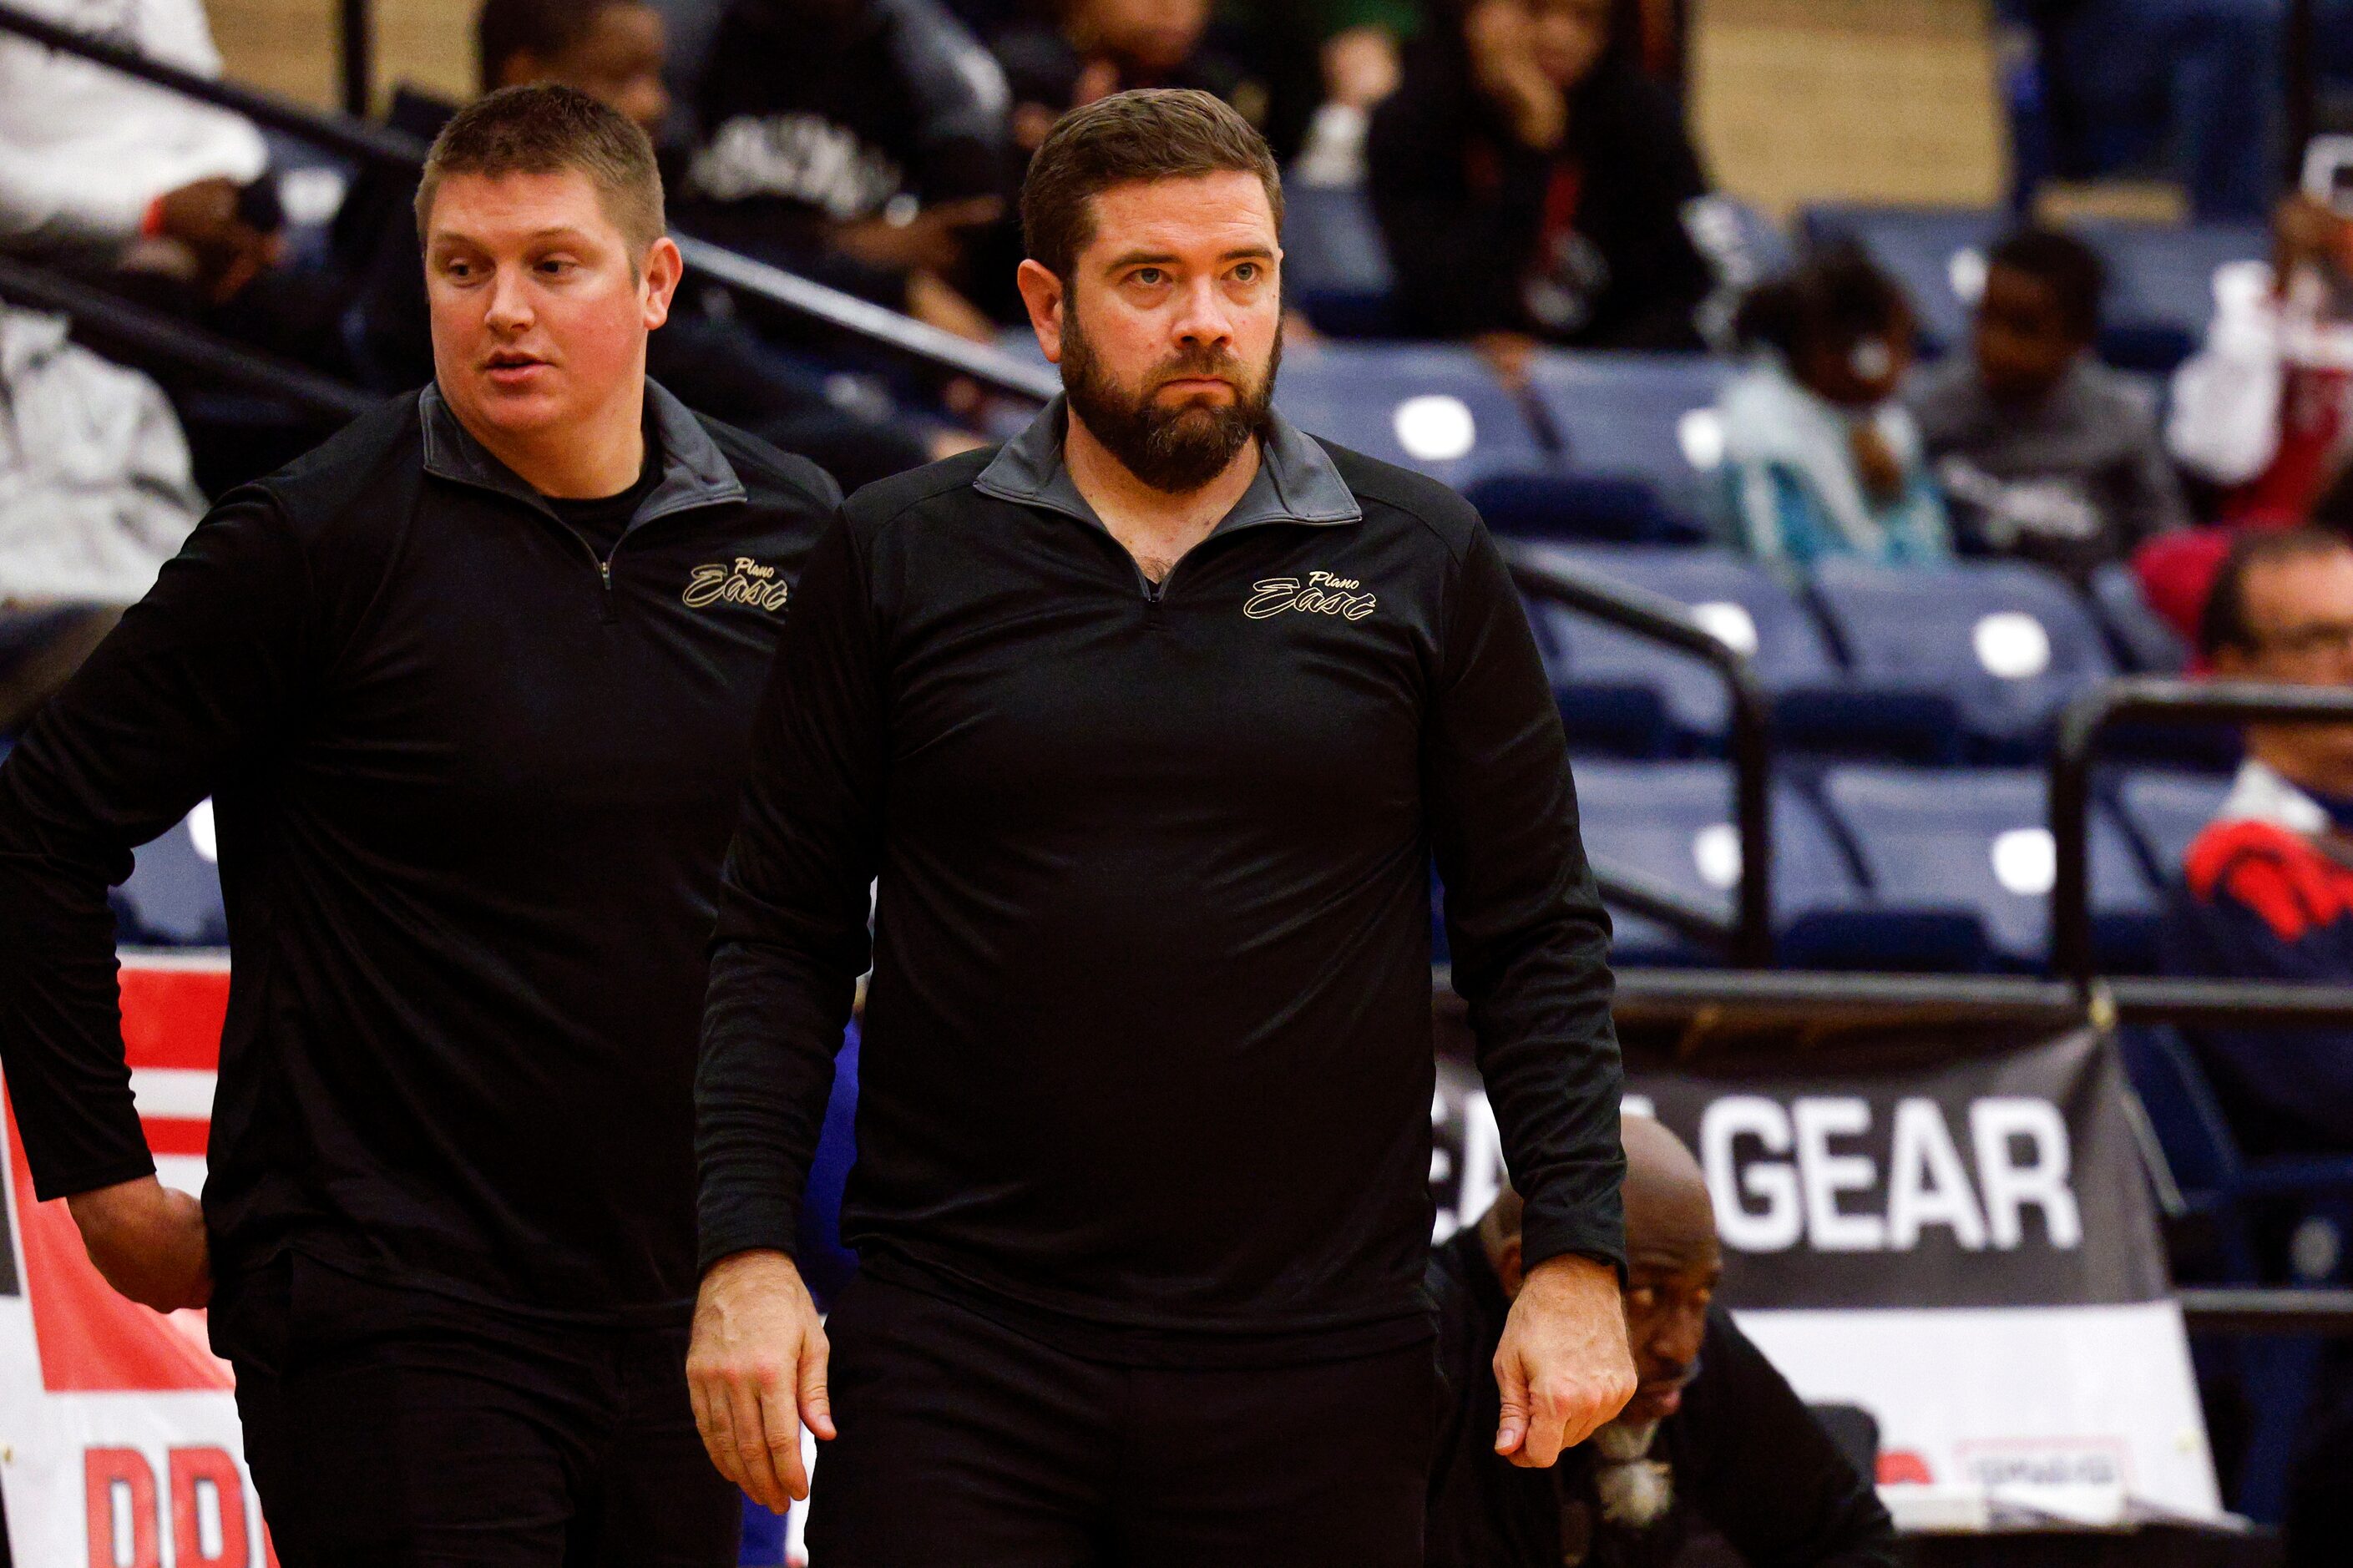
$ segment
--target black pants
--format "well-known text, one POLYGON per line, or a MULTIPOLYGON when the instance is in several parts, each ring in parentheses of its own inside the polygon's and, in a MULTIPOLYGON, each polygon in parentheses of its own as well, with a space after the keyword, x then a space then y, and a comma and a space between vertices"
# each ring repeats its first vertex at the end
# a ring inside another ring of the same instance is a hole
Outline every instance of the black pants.
POLYGON ((831 1402, 840 1435, 818 1455, 807 1537, 813 1568, 1418 1568, 1436 1396, 1432 1354, 1427 1343, 1346 1360, 1275 1368, 1170 1370, 1108 1365, 1078 1358, 929 1295, 863 1277, 849 1286, 828 1321, 831 1402))
POLYGON ((622 1330, 551 1325, 361 1280, 298 1256, 222 1283, 212 1314, 216 1347, 234 1363, 247 1458, 284 1568, 717 1568, 735 1563, 741 1498, 712 1468, 694 1429, 684 1378, 685 1328, 622 1330))

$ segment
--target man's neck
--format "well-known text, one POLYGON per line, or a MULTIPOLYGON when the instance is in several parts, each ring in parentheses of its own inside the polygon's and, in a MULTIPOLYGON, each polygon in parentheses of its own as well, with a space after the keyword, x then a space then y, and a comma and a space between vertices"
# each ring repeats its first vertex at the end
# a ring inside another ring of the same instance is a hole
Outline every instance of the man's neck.
POLYGON ((1176 561, 1208 534, 1233 508, 1255 479, 1261 460, 1259 438, 1252 437, 1217 477, 1193 491, 1173 494, 1145 484, 1090 433, 1074 411, 1068 419, 1062 457, 1074 484, 1110 532, 1130 552, 1149 579, 1157 582, 1165 578, 1176 561))
POLYGON ((495 429, 479 429, 459 417, 480 445, 543 497, 565 500, 599 499, 618 494, 638 481, 645 460, 643 384, 630 394, 582 421, 521 436, 495 429))

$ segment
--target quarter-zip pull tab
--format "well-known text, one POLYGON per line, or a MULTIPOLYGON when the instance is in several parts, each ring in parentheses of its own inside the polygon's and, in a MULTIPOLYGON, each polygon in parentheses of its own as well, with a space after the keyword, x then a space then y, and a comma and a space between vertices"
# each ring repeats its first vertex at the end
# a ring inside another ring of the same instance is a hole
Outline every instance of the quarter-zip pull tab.
POLYGON ((597 564, 603 593, 603 622, 611 623, 617 620, 617 609, 614 591, 613 574, 610 557, 599 559, 597 564))

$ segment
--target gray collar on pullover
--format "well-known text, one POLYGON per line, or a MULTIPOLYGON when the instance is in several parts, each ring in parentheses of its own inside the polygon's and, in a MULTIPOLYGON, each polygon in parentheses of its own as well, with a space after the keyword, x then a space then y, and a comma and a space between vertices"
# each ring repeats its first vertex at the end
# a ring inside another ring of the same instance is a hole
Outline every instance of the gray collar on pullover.
MULTIPOLYGON (((649 378, 644 392, 660 452, 661 478, 631 516, 631 528, 661 515, 691 508, 744 500, 747 495, 743 483, 702 424, 674 395, 649 378)), ((425 469, 435 476, 511 497, 554 517, 547 500, 488 450, 463 427, 434 383, 428 383, 419 394, 425 469)))
MULTIPOLYGON (((1222 532, 1269 522, 1295 522, 1324 527, 1361 521, 1363 509, 1321 446, 1280 414, 1271 410, 1258 472, 1247 490, 1212 532, 1222 532)), ((1062 458, 1067 414, 1065 399, 1058 395, 1021 434, 1008 442, 974 481, 976 489, 997 499, 1055 510, 1101 529, 1103 525, 1070 475, 1062 458)))

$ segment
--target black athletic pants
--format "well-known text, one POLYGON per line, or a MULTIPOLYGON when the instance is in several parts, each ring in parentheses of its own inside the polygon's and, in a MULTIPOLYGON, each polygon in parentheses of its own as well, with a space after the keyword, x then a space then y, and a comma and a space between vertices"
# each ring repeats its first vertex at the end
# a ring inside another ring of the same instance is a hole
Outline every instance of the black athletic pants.
POLYGON ((1433 1354, 1428 1342, 1350 1359, 1269 1368, 1173 1370, 1106 1364, 1077 1357, 928 1294, 862 1276, 848 1287, 828 1321, 831 1403, 840 1435, 819 1451, 807 1539, 813 1568, 1419 1568, 1436 1403, 1433 1354))
POLYGON ((216 1348, 234 1363, 248 1462, 283 1568, 722 1568, 735 1562, 741 1496, 712 1469, 694 1429, 684 1376, 687 1329, 607 1329, 548 1324, 362 1280, 296 1255, 223 1283, 211 1313, 216 1348))

